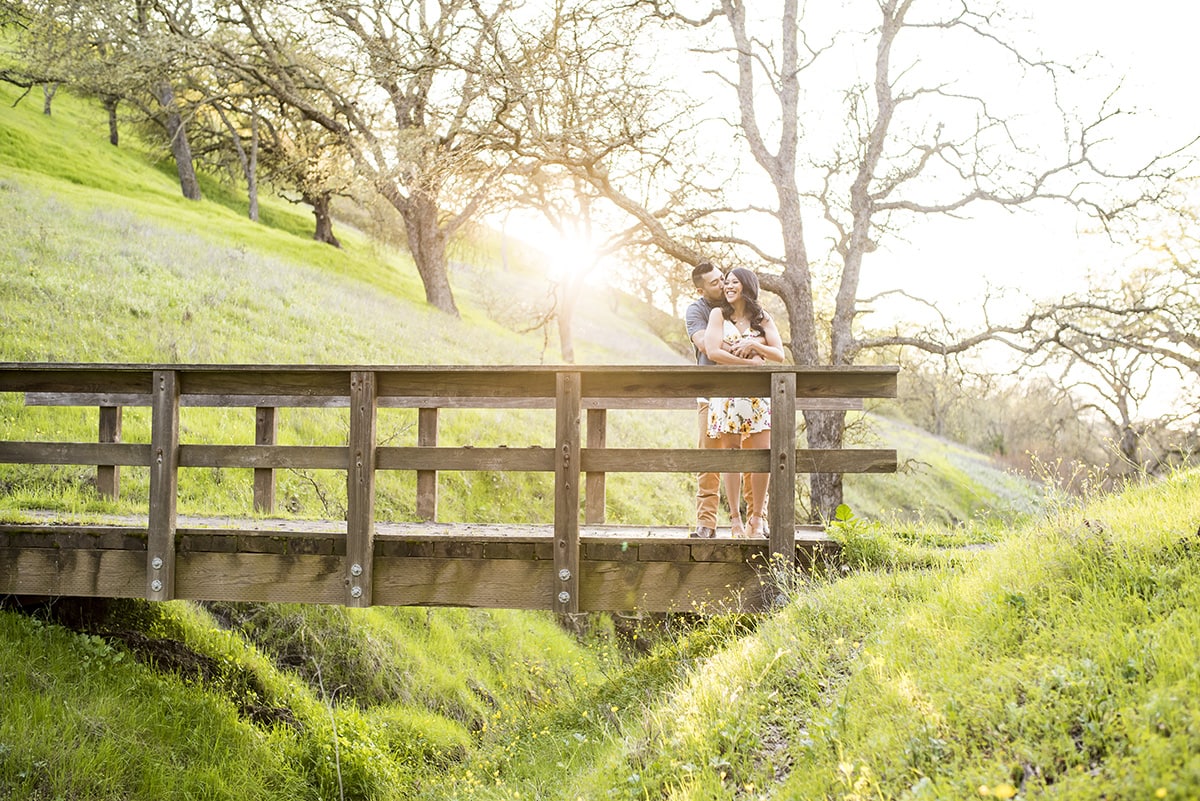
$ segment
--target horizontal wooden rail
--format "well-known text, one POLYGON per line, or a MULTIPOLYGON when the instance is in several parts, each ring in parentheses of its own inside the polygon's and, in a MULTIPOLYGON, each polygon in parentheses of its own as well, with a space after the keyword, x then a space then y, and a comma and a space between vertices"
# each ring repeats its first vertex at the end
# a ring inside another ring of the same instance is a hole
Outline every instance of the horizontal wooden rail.
POLYGON ((149 510, 144 526, 24 526, 0 523, 0 593, 307 601, 350 604, 449 604, 542 608, 565 612, 583 609, 678 609, 679 600, 739 596, 738 608, 758 608, 771 601, 769 560, 813 559, 822 535, 795 526, 795 472, 894 472, 896 452, 883 449, 797 449, 794 410, 860 410, 863 399, 895 396, 896 368, 696 367, 311 367, 0 364, 0 392, 24 392, 29 406, 94 405, 101 409, 99 443, 0 441, 0 463, 100 465, 96 487, 115 496, 120 465, 150 468, 149 510), (770 541, 692 541, 669 530, 638 527, 593 528, 603 522, 605 473, 696 472, 771 472, 770 541), (283 468, 346 471, 348 512, 335 531, 311 531, 300 520, 194 528, 181 526, 175 507, 181 468, 253 468, 256 508, 274 500, 273 470, 283 468), (607 410, 695 409, 697 396, 771 396, 773 427, 771 448, 757 450, 608 448, 607 410), (553 472, 555 514, 552 526, 504 527, 435 523, 438 471, 553 472), (555 445, 543 446, 437 446, 437 411, 456 408, 555 409, 555 445), (181 443, 181 407, 255 407, 255 445, 181 443), (345 408, 350 426, 346 444, 331 446, 278 445, 277 408, 345 408), (375 477, 378 470, 416 471, 419 524, 395 524, 375 519, 375 477), (380 446, 375 428, 380 408, 418 408, 417 446, 380 446), (151 443, 120 443, 122 406, 151 408, 151 443))
POLYGON ((0 463, 29 464, 80 465, 97 464, 129 466, 149 466, 151 458, 149 444, 108 443, 8 442, 0 442, 0 463))
MULTIPOLYGON (((612 473, 681 472, 768 472, 770 455, 768 450, 734 450, 582 448, 581 469, 586 472, 612 473)), ((375 469, 394 470, 548 472, 554 471, 554 449, 541 447, 515 448, 506 447, 484 448, 468 447, 378 447, 375 469)), ((348 458, 347 448, 335 446, 268 446, 180 445, 177 454, 180 468, 253 468, 344 469, 348 458)), ((0 463, 73 465, 106 464, 147 467, 151 464, 151 446, 142 444, 107 444, 19 442, 0 444, 0 463)), ((797 472, 875 473, 896 471, 895 451, 882 449, 802 450, 796 450, 797 472)))
MULTIPOLYGON (((154 370, 165 369, 179 372, 181 403, 186 404, 188 396, 244 397, 249 401, 259 397, 345 398, 352 371, 370 371, 378 377, 377 396, 380 406, 390 398, 436 398, 439 402, 460 398, 555 398, 555 376, 562 368, 553 366, 505 367, 419 367, 397 366, 344 367, 281 367, 189 365, 0 364, 0 392, 127 394, 150 396, 154 370)), ((659 399, 716 396, 770 395, 772 373, 782 369, 796 376, 796 398, 886 398, 895 396, 897 367, 797 367, 776 365, 722 369, 673 365, 628 367, 580 366, 582 404, 590 398, 659 399)))
MULTIPOLYGON (((350 399, 342 397, 320 397, 297 395, 201 395, 184 395, 181 400, 182 407, 224 408, 264 407, 277 408, 348 408, 350 399)), ((552 409, 556 406, 552 398, 474 397, 435 398, 396 396, 378 398, 378 408, 457 409, 552 409)), ((26 392, 24 404, 31 406, 150 407, 149 394, 133 393, 26 392)), ((695 397, 653 398, 611 398, 597 397, 582 399, 583 409, 642 410, 695 410, 695 397)), ((863 410, 863 398, 798 397, 796 403, 797 410, 863 410)))

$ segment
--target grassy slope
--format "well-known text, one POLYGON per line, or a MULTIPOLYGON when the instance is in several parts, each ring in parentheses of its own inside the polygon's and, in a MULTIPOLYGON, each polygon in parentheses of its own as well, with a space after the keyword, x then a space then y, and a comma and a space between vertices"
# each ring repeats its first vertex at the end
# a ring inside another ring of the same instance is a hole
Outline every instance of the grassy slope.
MULTIPOLYGON (((683 649, 664 653, 681 676, 673 690, 620 714, 599 702, 577 709, 573 721, 540 720, 479 750, 458 774, 456 798, 784 799, 961 799, 976 798, 1133 799, 1200 798, 1200 677, 1194 649, 1200 635, 1200 472, 1193 471, 1012 531, 991 549, 942 551, 905 543, 858 523, 847 526, 848 553, 862 570, 844 579, 802 585, 786 608, 708 658, 695 659, 683 649), (472 782, 482 767, 505 782, 472 782), (566 776, 553 780, 554 764, 568 766, 566 776)), ((624 697, 621 677, 601 697, 624 697)))

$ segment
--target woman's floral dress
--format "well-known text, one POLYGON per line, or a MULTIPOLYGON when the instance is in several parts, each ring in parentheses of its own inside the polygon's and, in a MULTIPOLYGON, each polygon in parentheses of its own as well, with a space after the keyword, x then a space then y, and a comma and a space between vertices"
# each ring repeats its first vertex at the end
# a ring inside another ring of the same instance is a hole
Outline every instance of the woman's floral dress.
MULTIPOLYGON (((727 433, 747 434, 770 430, 770 398, 711 397, 709 401, 709 413, 707 427, 707 436, 715 438, 727 433)), ((745 336, 763 337, 762 332, 752 328, 743 335, 730 320, 724 320, 724 342, 728 344, 736 343, 745 336)))

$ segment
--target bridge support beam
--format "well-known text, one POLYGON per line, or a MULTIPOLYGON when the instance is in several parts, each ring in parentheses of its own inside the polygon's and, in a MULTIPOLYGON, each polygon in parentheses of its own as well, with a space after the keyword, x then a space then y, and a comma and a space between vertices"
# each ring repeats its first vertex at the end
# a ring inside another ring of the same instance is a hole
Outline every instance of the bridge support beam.
POLYGON ((152 381, 151 463, 150 468, 146 587, 147 600, 166 601, 175 597, 175 540, 177 520, 180 391, 178 375, 175 371, 154 371, 152 381))
MULTIPOLYGON (((121 406, 99 406, 98 443, 121 443, 122 411, 121 406)), ((120 467, 115 465, 97 465, 97 491, 99 495, 114 501, 119 500, 120 467)))
MULTIPOLYGON (((603 525, 606 520, 606 474, 602 472, 587 472, 586 477, 585 506, 585 522, 589 525, 603 525)), ((606 448, 607 432, 607 410, 602 408, 587 409, 587 448, 599 450, 606 448)))
MULTIPOLYGON (((272 514, 275 510, 275 468, 254 468, 254 509, 258 514, 272 514)), ((255 444, 262 446, 273 446, 277 444, 277 409, 272 406, 256 406, 255 444)))
POLYGON ((790 372, 773 374, 771 385, 771 477, 768 506, 768 523, 770 531, 769 550, 771 573, 777 580, 789 581, 796 566, 795 525, 796 461, 796 375, 790 372))
MULTIPOLYGON (((419 519, 429 522, 436 521, 438 502, 438 483, 437 472, 433 470, 417 470, 416 475, 416 511, 419 519)), ((417 446, 422 447, 436 447, 438 440, 438 425, 439 409, 435 408, 418 408, 417 446)))
POLYGON ((345 566, 346 602, 347 606, 365 608, 372 604, 375 520, 374 522, 377 389, 375 373, 367 371, 353 371, 350 380, 350 416, 348 480, 347 491, 347 536, 345 566))
POLYGON ((579 589, 579 536, 582 388, 581 374, 577 372, 563 372, 556 375, 556 447, 555 458, 554 545, 555 593, 552 609, 559 613, 577 612, 580 608, 579 589))

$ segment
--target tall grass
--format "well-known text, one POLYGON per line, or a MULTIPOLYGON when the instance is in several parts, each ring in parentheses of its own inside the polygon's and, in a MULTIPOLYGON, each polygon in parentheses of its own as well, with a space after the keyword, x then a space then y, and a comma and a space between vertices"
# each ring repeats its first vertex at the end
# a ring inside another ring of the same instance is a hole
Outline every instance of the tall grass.
MULTIPOLYGON (((558 785, 547 763, 537 769, 510 764, 501 748, 492 752, 503 767, 527 777, 519 788, 463 782, 457 797, 496 799, 510 797, 664 799, 831 798, 846 799, 1047 798, 1195 798, 1200 792, 1199 668, 1194 657, 1200 619, 1195 613, 1200 587, 1200 473, 1191 471, 1016 531, 988 550, 960 552, 920 570, 896 569, 900 561, 837 581, 804 584, 788 606, 761 623, 754 633, 685 668, 675 688, 586 735, 600 740, 558 785)), ((559 742, 573 733, 565 727, 542 738, 559 742)))

